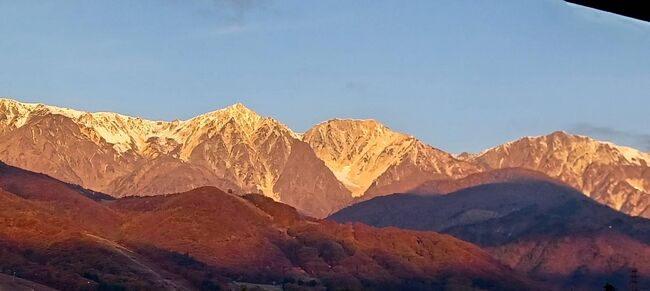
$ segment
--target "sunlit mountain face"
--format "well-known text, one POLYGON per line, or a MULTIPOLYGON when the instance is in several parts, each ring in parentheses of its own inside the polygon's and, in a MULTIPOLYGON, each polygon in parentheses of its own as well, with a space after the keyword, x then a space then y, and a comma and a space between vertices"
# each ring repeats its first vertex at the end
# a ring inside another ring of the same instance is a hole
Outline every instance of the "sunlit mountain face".
POLYGON ((430 181, 458 178, 494 169, 518 167, 540 172, 570 185, 596 201, 627 214, 650 217, 650 154, 633 149, 563 132, 555 132, 546 136, 526 137, 478 153, 455 156, 423 143, 415 137, 396 132, 373 120, 336 119, 317 124, 303 134, 297 134, 280 122, 270 117, 262 117, 240 103, 183 121, 153 121, 111 113, 90 113, 39 104, 29 104, 3 98, 0 102, 0 160, 18 167, 47 174, 55 178, 116 197, 151 195, 186 191, 203 186, 213 186, 239 193, 260 193, 277 201, 284 202, 311 216, 324 217, 354 202, 393 193, 408 192, 430 181))

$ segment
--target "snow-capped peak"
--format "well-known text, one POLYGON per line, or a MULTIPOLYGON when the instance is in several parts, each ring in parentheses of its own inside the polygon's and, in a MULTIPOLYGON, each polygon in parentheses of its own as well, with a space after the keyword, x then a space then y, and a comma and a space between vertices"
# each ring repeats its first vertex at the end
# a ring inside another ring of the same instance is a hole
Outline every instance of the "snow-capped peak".
POLYGON ((230 118, 234 118, 240 120, 251 121, 256 122, 263 118, 258 114, 252 110, 240 103, 236 103, 227 107, 214 111, 202 115, 222 115, 227 116, 230 118))
POLYGON ((207 124, 213 124, 220 127, 231 120, 239 125, 245 133, 251 133, 255 131, 263 119, 260 115, 249 109, 240 103, 237 103, 225 108, 203 114, 189 120, 186 122, 193 124, 198 124, 200 126, 204 126, 207 124))
POLYGON ((229 122, 236 124, 239 129, 247 138, 252 138, 260 127, 265 126, 270 126, 287 133, 293 137, 299 139, 299 135, 295 134, 289 127, 270 117, 263 117, 241 103, 236 103, 225 108, 203 114, 186 121, 184 122, 191 127, 202 127, 206 126, 218 129, 222 127, 229 122))
POLYGON ((66 108, 35 103, 24 103, 2 97, 0 101, 0 124, 3 128, 14 129, 22 127, 33 117, 54 114, 62 115, 71 119, 85 129, 93 131, 107 143, 112 144, 114 149, 121 153, 131 150, 141 154, 148 148, 148 140, 157 140, 161 141, 172 140, 179 144, 199 142, 200 136, 191 137, 200 133, 215 133, 229 122, 235 123, 244 135, 249 138, 253 136, 260 126, 269 125, 289 134, 295 138, 300 138, 284 125, 271 118, 262 117, 242 104, 237 103, 222 109, 206 113, 185 121, 178 120, 172 121, 155 121, 108 112, 84 112, 66 108))

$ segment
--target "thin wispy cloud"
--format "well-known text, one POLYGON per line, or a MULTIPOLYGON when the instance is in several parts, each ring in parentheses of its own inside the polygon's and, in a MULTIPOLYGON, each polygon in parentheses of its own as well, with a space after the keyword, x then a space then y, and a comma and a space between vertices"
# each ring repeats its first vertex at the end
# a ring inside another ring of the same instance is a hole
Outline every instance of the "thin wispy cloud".
POLYGON ((199 11, 200 14, 206 17, 211 17, 219 24, 226 27, 242 27, 246 25, 254 14, 261 13, 268 10, 271 4, 271 0, 204 0, 199 11))
POLYGON ((257 12, 266 9, 267 5, 270 4, 270 0, 211 0, 213 6, 216 13, 230 21, 236 23, 244 23, 249 15, 249 14, 257 12))
POLYGON ((344 83, 344 88, 351 91, 364 91, 367 89, 367 85, 365 83, 357 81, 348 81, 344 83))
POLYGON ((217 27, 211 30, 212 35, 228 35, 240 33, 247 31, 250 28, 247 26, 237 24, 234 24, 230 25, 217 27))
POLYGON ((251 30, 254 25, 251 20, 258 14, 270 11, 271 0, 203 0, 197 13, 202 16, 210 19, 215 25, 201 29, 199 35, 204 36, 217 36, 232 35, 246 32, 251 30))

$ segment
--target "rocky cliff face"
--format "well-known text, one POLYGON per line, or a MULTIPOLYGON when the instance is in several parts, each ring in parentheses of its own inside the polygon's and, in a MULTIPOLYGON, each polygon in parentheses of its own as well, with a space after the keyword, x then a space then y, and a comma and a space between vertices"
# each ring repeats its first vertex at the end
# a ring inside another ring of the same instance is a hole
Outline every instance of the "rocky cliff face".
POLYGON ((459 160, 444 152, 424 144, 415 138, 404 134, 394 132, 373 120, 347 120, 335 119, 318 124, 304 134, 303 140, 308 143, 342 183, 350 190, 355 197, 368 197, 404 191, 414 187, 425 181, 438 178, 458 177, 479 171, 479 167, 467 162, 459 160))
POLYGON ((574 187, 593 199, 601 203, 628 214, 650 217, 650 155, 633 149, 595 140, 582 136, 573 135, 563 132, 555 132, 549 135, 537 137, 528 137, 489 149, 466 160, 490 169, 517 167, 529 169, 541 172, 558 179, 574 187))

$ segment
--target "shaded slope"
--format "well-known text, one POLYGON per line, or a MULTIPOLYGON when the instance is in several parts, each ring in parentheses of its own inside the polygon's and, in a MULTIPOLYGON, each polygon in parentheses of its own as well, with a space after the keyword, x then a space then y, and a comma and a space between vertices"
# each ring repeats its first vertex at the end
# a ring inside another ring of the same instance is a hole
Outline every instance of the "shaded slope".
POLYGON ((96 237, 88 236, 91 232, 103 235, 113 235, 110 230, 94 227, 90 219, 84 219, 83 215, 75 219, 64 212, 68 204, 60 204, 53 200, 45 202, 37 200, 26 199, 4 190, 0 189, 0 260, 0 269, 13 273, 18 277, 28 279, 61 290, 102 290, 120 288, 127 288, 141 290, 182 290, 182 288, 171 288, 162 277, 175 278, 172 274, 154 274, 135 263, 134 259, 98 241, 96 237))
POLYGON ((231 180, 214 175, 210 170, 205 167, 195 165, 188 163, 181 163, 176 159, 165 156, 161 156, 153 159, 148 162, 141 165, 128 175, 118 178, 111 183, 110 188, 114 189, 115 193, 121 193, 113 196, 123 197, 129 196, 170 194, 184 191, 202 186, 214 186, 223 189, 230 189, 238 193, 241 193, 239 186, 231 180))
POLYGON ((325 165, 322 161, 318 159, 311 149, 306 143, 299 141, 295 141, 292 146, 292 150, 284 169, 273 189, 275 192, 280 193, 280 201, 289 204, 314 217, 323 218, 340 209, 348 205, 352 199, 348 190, 342 185, 325 165))
POLYGON ((464 189, 444 195, 424 196, 409 194, 398 194, 377 198, 348 207, 333 215, 331 219, 341 222, 361 222, 376 226, 394 226, 407 229, 440 231, 484 247, 503 262, 517 269, 531 273, 535 276, 564 286, 556 288, 601 288, 606 280, 623 287, 631 267, 638 268, 644 286, 650 288, 650 222, 641 218, 630 217, 595 202, 574 189, 547 181, 518 181, 481 185, 464 189))
POLYGON ((110 290, 122 288, 144 290, 186 290, 190 285, 181 278, 160 270, 153 272, 144 265, 155 266, 142 257, 124 252, 125 248, 116 248, 120 225, 124 222, 121 215, 103 205, 112 201, 111 197, 56 180, 48 176, 5 165, 0 163, 0 235, 0 269, 9 272, 16 272, 16 276, 44 284, 62 290, 110 290))
POLYGON ((405 192, 407 193, 429 195, 445 194, 457 191, 462 189, 476 186, 486 184, 513 182, 540 181, 546 181, 560 185, 564 185, 563 183, 546 175, 539 172, 523 168, 505 168, 503 169, 491 170, 479 173, 471 174, 465 177, 456 179, 439 179, 427 181, 405 192))

